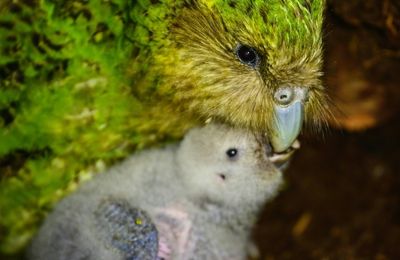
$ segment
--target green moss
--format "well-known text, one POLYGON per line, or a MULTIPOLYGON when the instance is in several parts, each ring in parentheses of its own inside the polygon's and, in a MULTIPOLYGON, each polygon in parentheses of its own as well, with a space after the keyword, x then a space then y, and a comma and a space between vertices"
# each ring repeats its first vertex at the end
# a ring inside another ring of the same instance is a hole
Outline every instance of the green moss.
POLYGON ((61 1, 40 1, 32 7, 24 3, 10 4, 2 12, 0 23, 1 56, 0 61, 0 116, 0 157, 7 158, 0 166, 0 171, 9 172, 14 159, 13 155, 22 151, 25 155, 24 161, 12 169, 12 177, 2 175, 0 186, 0 226, 3 231, 0 235, 0 250, 7 253, 16 252, 26 244, 46 211, 82 176, 95 170, 94 165, 112 161, 123 157, 136 147, 142 139, 134 137, 135 115, 141 109, 141 105, 130 93, 129 81, 125 68, 134 47, 132 43, 125 40, 123 26, 123 11, 127 1, 90 1, 85 4, 77 1, 68 2, 68 6, 61 1))

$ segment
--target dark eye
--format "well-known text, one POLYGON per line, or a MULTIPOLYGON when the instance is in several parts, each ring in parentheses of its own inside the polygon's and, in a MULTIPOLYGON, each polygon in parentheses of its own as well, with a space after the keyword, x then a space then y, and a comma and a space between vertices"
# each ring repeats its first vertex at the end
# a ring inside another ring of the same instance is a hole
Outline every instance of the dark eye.
POLYGON ((251 47, 244 45, 238 45, 238 47, 236 49, 236 54, 237 56, 241 62, 254 68, 254 67, 258 65, 259 60, 259 56, 255 49, 254 49, 251 47))
POLYGON ((237 156, 238 152, 239 151, 235 148, 231 148, 227 150, 226 153, 229 158, 233 158, 237 156))

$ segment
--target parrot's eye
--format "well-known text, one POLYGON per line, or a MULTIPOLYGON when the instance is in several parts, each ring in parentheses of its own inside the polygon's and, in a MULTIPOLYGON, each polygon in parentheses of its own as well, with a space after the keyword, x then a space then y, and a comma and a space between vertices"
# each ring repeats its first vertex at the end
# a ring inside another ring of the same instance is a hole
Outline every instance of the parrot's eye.
POLYGON ((259 55, 256 51, 256 50, 251 47, 244 45, 239 44, 236 49, 236 54, 238 58, 241 62, 254 68, 254 67, 258 65, 259 59, 259 55))
POLYGON ((236 157, 238 153, 238 150, 235 148, 231 148, 227 150, 226 153, 228 157, 232 159, 236 157))

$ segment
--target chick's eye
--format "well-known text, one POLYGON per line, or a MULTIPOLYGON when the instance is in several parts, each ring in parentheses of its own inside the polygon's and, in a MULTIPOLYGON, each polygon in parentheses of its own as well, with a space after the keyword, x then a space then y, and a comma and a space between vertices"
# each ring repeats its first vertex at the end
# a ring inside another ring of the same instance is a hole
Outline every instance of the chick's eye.
POLYGON ((239 60, 243 63, 252 67, 255 67, 258 63, 259 60, 259 56, 255 49, 254 49, 251 47, 244 45, 239 45, 236 49, 236 54, 239 60))
POLYGON ((237 156, 238 152, 239 151, 235 148, 231 148, 227 150, 226 153, 229 158, 233 158, 237 156))

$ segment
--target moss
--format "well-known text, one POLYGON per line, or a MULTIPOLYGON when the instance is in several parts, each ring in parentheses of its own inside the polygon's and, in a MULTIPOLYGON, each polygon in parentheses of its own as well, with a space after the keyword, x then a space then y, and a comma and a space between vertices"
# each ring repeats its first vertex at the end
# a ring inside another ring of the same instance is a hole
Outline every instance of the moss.
POLYGON ((104 162, 109 162, 123 157, 137 146, 140 139, 135 137, 130 129, 136 125, 134 113, 141 109, 141 104, 130 93, 129 80, 124 69, 133 49, 133 44, 125 40, 123 28, 123 12, 126 1, 92 1, 88 2, 68 1, 40 1, 31 6, 23 1, 17 4, 10 4, 2 13, 0 24, 1 55, 0 60, 0 116, 0 158, 7 158, 3 165, 13 165, 13 167, 0 167, 4 171, 8 170, 7 177, 2 173, 0 187, 0 226, 3 231, 0 239, 1 251, 8 253, 16 252, 26 244, 46 211, 84 174, 96 170, 94 165, 104 162))

